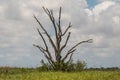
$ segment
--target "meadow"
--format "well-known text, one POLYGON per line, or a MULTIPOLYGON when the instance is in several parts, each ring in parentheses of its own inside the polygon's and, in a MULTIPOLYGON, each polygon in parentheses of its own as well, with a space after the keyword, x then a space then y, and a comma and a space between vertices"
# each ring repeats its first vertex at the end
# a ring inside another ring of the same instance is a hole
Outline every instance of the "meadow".
POLYGON ((47 72, 41 72, 35 69, 28 69, 30 70, 26 69, 22 68, 23 69, 7 69, 9 70, 0 69, 0 80, 120 80, 120 70, 108 71, 92 70, 87 70, 79 72, 58 72, 60 71, 56 72, 49 72, 51 71, 47 72))

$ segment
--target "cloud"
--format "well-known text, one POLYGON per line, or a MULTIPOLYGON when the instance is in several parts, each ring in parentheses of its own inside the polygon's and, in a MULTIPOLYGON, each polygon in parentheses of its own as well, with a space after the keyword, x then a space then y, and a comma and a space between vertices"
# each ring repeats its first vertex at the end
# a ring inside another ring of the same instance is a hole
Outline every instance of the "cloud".
POLYGON ((112 6, 115 5, 115 2, 111 1, 104 1, 103 3, 99 4, 98 5, 94 7, 93 12, 94 15, 98 15, 102 12, 106 10, 112 6))
POLYGON ((117 3, 120 3, 120 1, 118 0, 98 0, 98 2, 110 1, 113 1, 117 3))
POLYGON ((38 64, 39 64, 40 59, 43 59, 44 57, 39 51, 39 50, 33 47, 32 44, 35 43, 42 43, 40 39, 36 30, 36 27, 39 27, 37 23, 35 21, 33 17, 34 13, 39 19, 45 27, 53 36, 53 34, 50 21, 48 19, 47 15, 43 12, 42 7, 43 6, 54 10, 56 19, 57 19, 58 14, 59 6, 62 6, 62 28, 65 29, 65 26, 69 24, 67 23, 71 21, 73 26, 70 31, 72 32, 70 43, 74 43, 73 44, 69 44, 67 45, 72 45, 80 41, 91 38, 95 41, 91 44, 84 44, 77 48, 79 50, 75 53, 79 53, 80 54, 75 54, 74 57, 75 59, 79 59, 87 61, 89 67, 100 66, 111 66, 111 65, 108 64, 113 64, 112 66, 120 66, 119 65, 119 57, 117 56, 120 56, 118 53, 120 52, 119 48, 120 46, 119 42, 120 38, 119 33, 120 35, 120 9, 119 0, 112 0, 106 1, 100 0, 98 1, 100 2, 90 9, 87 4, 86 0, 75 0, 77 1, 71 0, 57 0, 59 1, 53 0, 28 0, 30 1, 24 0, 17 1, 15 0, 0 0, 0 13, 2 17, 0 19, 0 65, 21 66, 34 66, 34 67, 38 64), (116 63, 115 63, 111 60, 116 60, 116 63))
MULTIPOLYGON (((86 22, 88 24, 85 24, 81 25, 85 27, 81 27, 74 29, 73 33, 74 32, 77 32, 73 35, 81 34, 78 36, 80 36, 79 38, 74 36, 74 39, 80 40, 80 39, 84 40, 88 38, 88 37, 93 39, 94 41, 93 45, 88 46, 87 44, 87 46, 85 45, 86 46, 83 45, 85 48, 92 47, 92 49, 90 48, 87 50, 82 48, 82 49, 78 51, 81 52, 85 54, 86 54, 85 56, 87 59, 84 59, 89 62, 88 60, 90 60, 91 58, 89 59, 88 54, 90 54, 94 57, 92 57, 92 59, 91 62, 94 59, 96 59, 95 61, 97 60, 98 62, 98 64, 95 62, 93 61, 96 65, 103 63, 102 62, 101 60, 99 63, 99 58, 104 60, 103 64, 106 66, 107 62, 107 61, 112 60, 112 57, 110 58, 109 56, 113 56, 113 54, 115 58, 115 56, 119 56, 119 50, 120 49, 118 49, 120 45, 116 43, 120 43, 116 40, 120 40, 120 36, 118 35, 120 31, 117 30, 120 30, 120 20, 119 22, 120 10, 119 12, 120 7, 119 3, 117 3, 114 1, 103 1, 103 2, 98 4, 94 7, 92 9, 86 8, 85 11, 87 13, 87 17, 83 17, 87 20, 84 23, 86 22), (95 54, 93 56, 92 54, 91 53, 95 54), (96 56, 98 59, 95 58, 96 56), (118 51, 117 53, 116 51, 117 51, 118 51)), ((114 63, 109 63, 108 61, 108 64, 113 64, 114 66, 114 63)), ((76 55, 77 57, 79 56, 77 55, 76 55)), ((89 63, 93 64, 92 63, 92 62, 89 63)), ((120 61, 116 62, 117 63, 120 61)))

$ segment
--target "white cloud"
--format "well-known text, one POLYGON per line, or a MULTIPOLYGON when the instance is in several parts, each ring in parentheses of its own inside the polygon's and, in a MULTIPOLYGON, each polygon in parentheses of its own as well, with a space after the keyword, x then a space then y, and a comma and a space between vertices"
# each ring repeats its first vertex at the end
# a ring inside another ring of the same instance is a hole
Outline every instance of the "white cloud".
MULTIPOLYGON (((88 46, 89 47, 93 47, 94 48, 92 52, 91 49, 91 48, 87 51, 85 48, 86 51, 84 52, 86 55, 87 56, 88 54, 85 53, 89 53, 94 53, 96 56, 104 59, 105 58, 110 59, 110 56, 116 55, 116 56, 118 55, 119 56, 116 51, 120 51, 118 49, 120 46, 118 43, 119 43, 120 37, 118 34, 120 33, 120 21, 119 23, 120 10, 119 12, 120 7, 119 3, 117 3, 114 1, 103 1, 103 2, 98 4, 94 7, 92 8, 94 9, 89 9, 87 8, 84 10, 86 13, 88 17, 84 17, 86 20, 87 18, 87 24, 82 25, 85 27, 81 28, 82 27, 78 28, 75 28, 77 29, 73 31, 77 33, 73 35, 81 34, 78 36, 82 35, 86 37, 93 38, 94 42, 93 41, 93 45, 89 46, 88 45, 86 46, 83 46, 87 48, 87 47, 88 46)), ((80 39, 81 38, 82 40, 82 37, 78 38, 80 39)), ((83 53, 82 51, 79 52, 82 52, 83 53)))
POLYGON ((102 12, 106 10, 110 7, 116 4, 114 3, 116 2, 110 1, 106 1, 102 2, 102 3, 95 6, 93 10, 92 10, 94 15, 98 15, 102 12))
POLYGON ((114 16, 113 18, 113 22, 118 25, 120 25, 120 17, 118 16, 114 16))
POLYGON ((93 8, 92 10, 88 9, 86 9, 85 8, 86 14, 87 12, 90 17, 92 15, 96 22, 97 20, 98 22, 98 18, 99 19, 101 14, 105 12, 107 10, 109 9, 107 8, 110 8, 116 4, 114 1, 105 1, 99 4, 94 7, 93 8))
POLYGON ((120 3, 120 0, 98 0, 98 2, 110 1, 113 1, 117 3, 120 3))
MULTIPOLYGON (((112 61, 111 55, 112 56, 117 57, 119 52, 120 52, 119 48, 120 46, 119 42, 120 38, 119 33, 120 35, 120 5, 113 0, 101 1, 101 3, 97 4, 93 9, 89 9, 88 6, 87 2, 84 0, 58 0, 60 1, 52 0, 28 0, 30 1, 24 0, 19 1, 13 0, 6 0, 2 1, 0 0, 0 14, 2 14, 2 18, 0 18, 0 47, 0 61, 4 62, 9 65, 15 65, 15 64, 25 66, 29 64, 34 66, 42 59, 43 55, 38 57, 37 53, 40 53, 38 49, 34 48, 31 43, 38 43, 42 41, 38 39, 38 34, 35 28, 38 27, 38 26, 33 17, 34 13, 45 26, 46 26, 47 30, 52 30, 51 25, 47 17, 44 13, 42 9, 42 5, 50 9, 54 9, 55 15, 55 17, 57 17, 59 8, 59 6, 62 6, 62 22, 63 30, 67 24, 68 26, 68 22, 71 21, 73 25, 72 29, 70 30, 74 33, 71 36, 70 44, 71 43, 76 43, 80 41, 91 38, 95 41, 91 44, 84 44, 77 48, 79 53, 83 52, 82 53, 80 58, 83 57, 82 59, 86 58, 86 61, 88 61, 89 67, 91 62, 92 62, 96 63, 91 65, 99 65, 95 61, 103 59, 106 64, 108 61, 112 61)), ((77 60, 79 58, 79 54, 75 56, 77 60)), ((102 66, 107 65, 105 64, 101 64, 102 66)), ((117 60, 119 58, 113 58, 117 60)), ((0 65, 4 64, 4 63, 0 63, 0 65)), ((116 66, 119 66, 116 62, 116 66)))
POLYGON ((3 7, 1 5, 0 7, 0 13, 4 12, 3 11, 3 7))

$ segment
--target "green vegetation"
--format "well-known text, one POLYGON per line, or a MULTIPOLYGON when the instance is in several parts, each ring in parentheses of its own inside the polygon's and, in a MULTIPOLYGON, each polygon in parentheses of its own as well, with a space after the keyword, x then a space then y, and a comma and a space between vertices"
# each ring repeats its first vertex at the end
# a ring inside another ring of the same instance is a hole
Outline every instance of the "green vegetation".
POLYGON ((119 80, 120 78, 120 72, 119 68, 118 70, 111 71, 113 70, 109 71, 111 70, 106 71, 108 70, 105 71, 104 69, 104 71, 100 70, 86 70, 79 72, 49 72, 51 71, 45 72, 41 71, 41 72, 36 69, 19 68, 0 68, 0 80, 119 80))
POLYGON ((75 63, 72 62, 72 61, 68 63, 64 63, 63 65, 63 63, 58 66, 56 66, 56 69, 52 69, 54 68, 48 63, 45 63, 42 59, 41 64, 43 66, 37 67, 38 72, 39 71, 57 71, 70 72, 78 72, 79 70, 79 72, 84 70, 86 67, 86 63, 83 61, 79 61, 79 60, 75 63), (60 68, 59 69, 59 67, 60 67, 60 68))

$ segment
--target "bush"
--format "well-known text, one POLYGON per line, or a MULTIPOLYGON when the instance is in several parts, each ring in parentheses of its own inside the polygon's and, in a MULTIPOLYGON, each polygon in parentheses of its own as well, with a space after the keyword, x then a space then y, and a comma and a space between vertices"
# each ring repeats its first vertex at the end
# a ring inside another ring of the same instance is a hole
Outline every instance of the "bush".
POLYGON ((75 67, 75 69, 73 70, 77 71, 81 71, 85 69, 86 65, 86 63, 84 61, 82 62, 78 60, 76 64, 74 65, 75 67))
POLYGON ((40 71, 65 71, 69 72, 74 71, 81 71, 85 69, 86 65, 87 64, 83 61, 79 61, 79 60, 75 63, 74 64, 72 60, 70 63, 63 63, 57 64, 55 65, 55 69, 53 69, 53 68, 50 64, 46 63, 42 60, 41 61, 42 66, 38 67, 37 70, 40 71))

